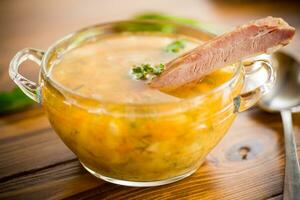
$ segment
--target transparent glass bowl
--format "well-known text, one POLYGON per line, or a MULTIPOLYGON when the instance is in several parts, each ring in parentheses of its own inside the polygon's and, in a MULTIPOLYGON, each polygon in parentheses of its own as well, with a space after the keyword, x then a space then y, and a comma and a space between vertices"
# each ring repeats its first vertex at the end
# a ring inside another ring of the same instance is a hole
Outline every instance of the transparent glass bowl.
POLYGON ((173 182, 188 176, 197 170, 213 147, 217 145, 229 128, 234 120, 237 113, 254 105, 262 94, 270 89, 274 81, 274 75, 272 67, 265 54, 247 61, 237 63, 235 69, 234 76, 227 82, 215 89, 195 97, 172 103, 140 104, 119 103, 117 99, 112 102, 106 102, 99 99, 89 99, 66 88, 52 80, 49 76, 49 71, 58 59, 70 50, 91 41, 96 37, 125 32, 147 32, 165 34, 178 34, 206 41, 215 36, 197 29, 167 22, 145 21, 123 21, 93 26, 81 30, 65 37, 54 44, 45 52, 29 48, 18 52, 11 62, 9 71, 10 76, 21 89, 32 99, 43 105, 52 126, 63 141, 77 156, 84 167, 92 174, 100 178, 113 183, 130 186, 156 186, 173 182), (41 68, 39 83, 35 83, 27 79, 17 72, 21 63, 28 59, 37 63, 41 68))

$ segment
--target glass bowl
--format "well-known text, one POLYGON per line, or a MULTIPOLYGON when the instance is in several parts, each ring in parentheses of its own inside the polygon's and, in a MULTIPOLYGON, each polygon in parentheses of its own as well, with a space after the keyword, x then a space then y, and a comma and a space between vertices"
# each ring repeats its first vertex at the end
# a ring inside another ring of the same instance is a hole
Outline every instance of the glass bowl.
POLYGON ((50 78, 49 73, 52 66, 67 52, 87 42, 92 42, 97 37, 124 32, 129 33, 144 32, 166 34, 178 34, 206 41, 214 37, 214 35, 201 30, 168 22, 146 21, 122 21, 88 27, 65 37, 54 44, 45 52, 40 50, 29 48, 22 50, 15 55, 11 62, 9 72, 10 76, 21 89, 31 98, 42 105, 53 128, 62 140, 76 155, 85 169, 95 176, 112 183, 130 186, 154 186, 166 184, 185 178, 195 172, 204 161, 207 155, 218 143, 223 137, 233 122, 238 112, 245 110, 255 104, 263 93, 269 90, 275 80, 272 66, 268 59, 268 55, 263 55, 234 64, 234 76, 222 85, 210 91, 191 98, 184 99, 178 102, 166 103, 137 104, 131 103, 121 103, 117 100, 108 102, 100 99, 87 98, 61 85, 50 78), (18 71, 20 64, 27 60, 32 60, 40 66, 40 75, 39 82, 35 83, 22 76, 18 71))

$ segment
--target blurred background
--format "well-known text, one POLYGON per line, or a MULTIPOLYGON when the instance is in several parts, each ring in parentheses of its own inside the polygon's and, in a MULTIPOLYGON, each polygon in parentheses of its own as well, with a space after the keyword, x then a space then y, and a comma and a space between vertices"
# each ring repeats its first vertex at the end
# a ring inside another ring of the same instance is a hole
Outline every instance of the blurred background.
MULTIPOLYGON (((222 30, 244 23, 250 20, 270 15, 283 18, 293 26, 300 29, 300 3, 296 1, 280 0, 271 1, 249 0, 162 0, 153 0, 149 1, 135 0, 55 0, 48 1, 31 0, 0 0, 0 91, 12 89, 14 84, 9 80, 7 70, 10 61, 15 53, 25 47, 32 47, 45 50, 55 41, 67 34, 89 25, 117 20, 124 20, 145 12, 158 12, 178 16, 191 18, 212 24, 222 30)), ((298 31, 293 41, 285 50, 294 55, 299 59, 300 57, 300 35, 298 31)), ((29 78, 34 79, 39 68, 26 63, 29 67, 25 66, 22 69, 29 78)))

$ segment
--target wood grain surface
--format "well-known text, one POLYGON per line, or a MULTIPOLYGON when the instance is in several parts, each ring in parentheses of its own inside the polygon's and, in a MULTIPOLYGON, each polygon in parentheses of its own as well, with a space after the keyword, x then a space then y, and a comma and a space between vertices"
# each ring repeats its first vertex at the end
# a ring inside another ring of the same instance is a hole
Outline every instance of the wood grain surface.
MULTIPOLYGON (((282 191, 284 171, 284 156, 281 120, 279 114, 268 114, 261 111, 257 108, 241 113, 228 133, 218 146, 211 153, 202 167, 190 177, 178 182, 164 186, 148 188, 127 187, 110 184, 93 177, 81 167, 75 156, 63 143, 51 128, 42 109, 37 105, 26 110, 16 113, 0 116, 0 199, 150 199, 205 199, 245 200, 282 199, 282 191)), ((33 47, 45 49, 56 40, 68 33, 88 25, 127 18, 137 13, 145 11, 160 11, 207 21, 229 27, 246 21, 268 15, 281 16, 300 30, 300 5, 295 3, 251 4, 246 5, 237 3, 230 5, 215 0, 189 0, 185 1, 161 0, 144 1, 134 0, 119 1, 115 0, 87 1, 56 0, 50 1, 26 0, 1 0, 0 5, 0 90, 7 90, 13 87, 13 83, 9 79, 7 73, 8 64, 13 55, 19 50, 25 47, 33 47)), ((300 38, 298 32, 295 39, 286 50, 300 59, 300 38)), ((30 64, 25 64, 22 72, 32 79, 36 79, 38 67, 30 64)), ((294 114, 296 141, 300 154, 300 114, 294 114)))

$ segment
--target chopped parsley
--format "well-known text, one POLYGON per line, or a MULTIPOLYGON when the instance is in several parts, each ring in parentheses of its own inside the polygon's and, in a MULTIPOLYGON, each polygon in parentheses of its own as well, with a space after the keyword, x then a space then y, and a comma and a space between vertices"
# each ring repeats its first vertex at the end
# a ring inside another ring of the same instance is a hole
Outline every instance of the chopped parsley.
POLYGON ((131 74, 135 79, 140 80, 145 80, 149 78, 149 77, 153 77, 158 75, 162 73, 165 68, 165 65, 163 64, 156 65, 146 64, 142 64, 140 65, 134 65, 131 70, 131 74))
POLYGON ((178 40, 176 40, 171 43, 168 45, 167 46, 165 49, 166 52, 173 53, 177 53, 181 50, 185 48, 186 44, 186 40, 182 39, 178 40))

